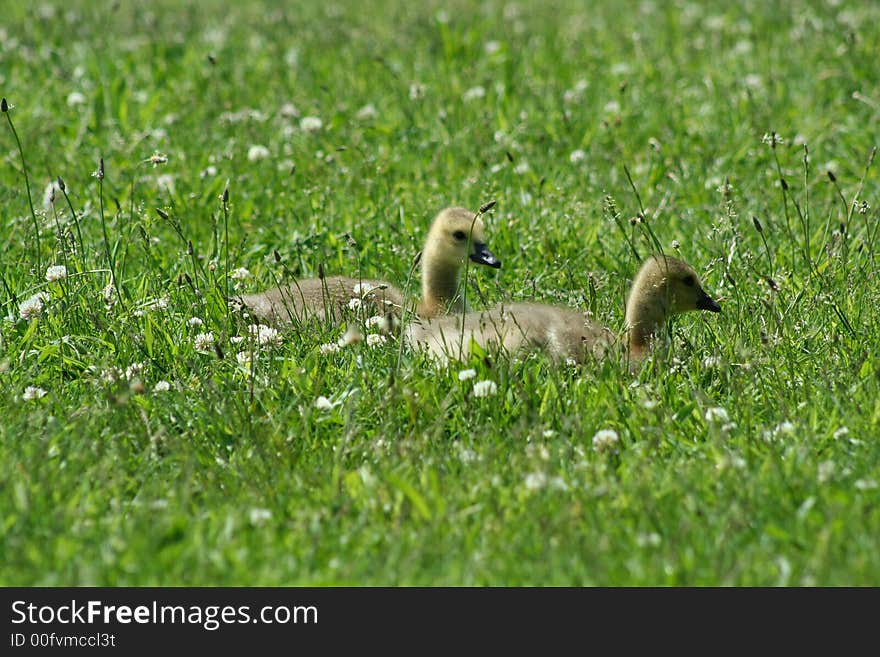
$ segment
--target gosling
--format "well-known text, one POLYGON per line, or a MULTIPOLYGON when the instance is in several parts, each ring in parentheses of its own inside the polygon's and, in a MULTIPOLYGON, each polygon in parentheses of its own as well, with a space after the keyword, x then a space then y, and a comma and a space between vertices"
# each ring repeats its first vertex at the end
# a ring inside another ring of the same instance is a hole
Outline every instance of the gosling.
MULTIPOLYGON (((254 316, 262 321, 279 325, 303 321, 310 318, 324 318, 336 323, 350 308, 365 305, 372 314, 384 316, 399 316, 404 304, 404 296, 399 289, 384 281, 335 276, 302 280, 286 286, 273 288, 258 294, 243 295, 239 301, 254 316)), ((498 269, 502 264, 486 246, 484 225, 480 217, 465 208, 454 207, 442 210, 435 218, 427 235, 421 258, 422 295, 415 307, 417 316, 428 319, 450 312, 461 312, 465 309, 458 293, 460 274, 466 260, 498 269)))
POLYGON ((683 261, 662 255, 652 255, 644 263, 633 282, 626 306, 625 342, 621 341, 611 330, 592 321, 579 311, 566 307, 535 303, 519 303, 503 304, 485 312, 445 317, 433 321, 413 322, 407 327, 405 337, 410 345, 442 361, 452 358, 464 361, 469 355, 473 343, 485 350, 493 346, 510 353, 523 349, 541 350, 558 360, 581 363, 609 357, 619 349, 626 350, 630 362, 638 363, 646 357, 651 344, 669 316, 694 310, 721 311, 719 304, 705 292, 695 271, 683 261))

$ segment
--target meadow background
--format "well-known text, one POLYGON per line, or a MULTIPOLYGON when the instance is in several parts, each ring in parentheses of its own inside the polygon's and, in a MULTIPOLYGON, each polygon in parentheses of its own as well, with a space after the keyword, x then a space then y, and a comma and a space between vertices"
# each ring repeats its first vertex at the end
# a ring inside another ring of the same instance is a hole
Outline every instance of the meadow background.
POLYGON ((880 585, 880 395, 877 147, 880 142, 880 5, 874 2, 396 2, 7 2, 0 20, 0 93, 8 103, 0 123, 0 577, 2 585, 880 585), (321 351, 344 331, 320 324, 262 339, 226 310, 224 296, 319 272, 380 277, 404 286, 433 214, 448 205, 476 208, 492 199, 487 238, 503 269, 470 268, 468 296, 475 308, 513 298, 577 305, 619 331, 628 284, 653 242, 693 264, 724 312, 680 317, 668 330, 669 349, 633 375, 618 363, 574 369, 536 354, 512 358, 494 353, 443 369, 391 341, 321 351), (497 383, 495 395, 473 394, 481 379, 497 383))

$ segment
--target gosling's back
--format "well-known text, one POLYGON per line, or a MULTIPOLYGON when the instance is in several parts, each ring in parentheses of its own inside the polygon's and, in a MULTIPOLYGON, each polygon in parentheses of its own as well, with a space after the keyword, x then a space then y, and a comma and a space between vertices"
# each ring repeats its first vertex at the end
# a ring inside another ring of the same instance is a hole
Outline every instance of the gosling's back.
POLYGON ((360 316, 385 315, 390 312, 399 313, 404 301, 402 292, 381 280, 360 280, 347 277, 334 276, 321 279, 308 279, 285 286, 273 288, 262 293, 242 295, 240 301, 253 316, 263 322, 279 325, 302 322, 311 319, 329 319, 335 322, 358 311, 360 316))
POLYGON ((614 334, 606 328, 597 324, 578 311, 565 307, 534 303, 524 302, 498 305, 490 310, 450 316, 427 321, 415 322, 407 327, 406 338, 411 346, 441 360, 452 358, 465 361, 470 354, 472 342, 485 349, 498 348, 508 353, 524 350, 543 350, 556 359, 581 362, 604 357, 617 341, 614 334))

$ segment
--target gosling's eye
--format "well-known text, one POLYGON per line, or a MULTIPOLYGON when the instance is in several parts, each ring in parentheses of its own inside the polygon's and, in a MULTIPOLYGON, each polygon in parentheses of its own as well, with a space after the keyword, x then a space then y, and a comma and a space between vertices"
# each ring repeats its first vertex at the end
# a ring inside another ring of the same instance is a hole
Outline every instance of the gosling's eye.
POLYGON ((459 241, 463 241, 466 237, 466 235, 464 231, 459 230, 454 232, 453 235, 454 238, 459 241))
POLYGON ((682 281, 686 286, 693 287, 695 284, 695 279, 693 275, 686 275, 682 280, 682 281))

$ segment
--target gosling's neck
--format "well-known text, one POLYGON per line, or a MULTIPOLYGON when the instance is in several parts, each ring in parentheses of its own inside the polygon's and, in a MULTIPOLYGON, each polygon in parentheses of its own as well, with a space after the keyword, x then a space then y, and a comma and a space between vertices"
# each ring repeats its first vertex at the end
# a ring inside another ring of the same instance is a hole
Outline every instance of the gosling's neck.
POLYGON ((419 305, 419 314, 428 317, 442 314, 449 310, 461 310, 461 302, 457 300, 457 296, 459 280, 459 266, 438 262, 428 253, 423 261, 422 274, 422 298, 419 305))
POLYGON ((631 359, 641 360, 645 357, 652 341, 665 323, 668 314, 665 303, 658 303, 658 299, 649 300, 644 298, 635 298, 630 300, 626 314, 626 321, 629 351, 631 359))

